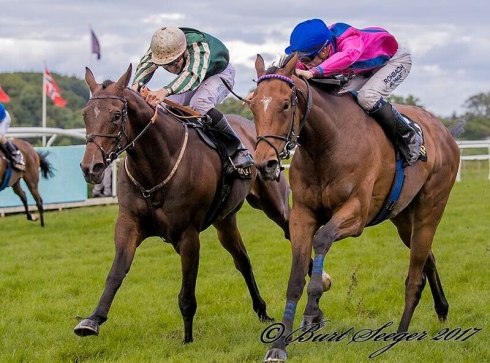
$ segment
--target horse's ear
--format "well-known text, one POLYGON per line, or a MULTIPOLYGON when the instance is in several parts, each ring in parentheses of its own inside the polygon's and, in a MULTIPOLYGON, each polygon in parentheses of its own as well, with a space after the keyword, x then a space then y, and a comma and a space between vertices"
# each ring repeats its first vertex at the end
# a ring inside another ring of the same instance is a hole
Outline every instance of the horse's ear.
POLYGON ((90 89, 93 95, 93 92, 96 86, 97 86, 97 81, 96 83, 95 78, 91 70, 87 67, 86 66, 85 80, 90 89))
POLYGON ((290 58, 286 65, 284 67, 284 72, 291 77, 293 74, 296 67, 296 65, 298 61, 298 52, 295 52, 290 58))
POLYGON ((257 54, 257 57, 255 62, 255 66, 257 73, 257 77, 260 78, 265 72, 265 67, 264 60, 260 54, 257 54))
POLYGON ((121 91, 123 91, 128 86, 132 72, 132 64, 130 63, 128 68, 127 70, 120 78, 117 82, 116 87, 121 91))

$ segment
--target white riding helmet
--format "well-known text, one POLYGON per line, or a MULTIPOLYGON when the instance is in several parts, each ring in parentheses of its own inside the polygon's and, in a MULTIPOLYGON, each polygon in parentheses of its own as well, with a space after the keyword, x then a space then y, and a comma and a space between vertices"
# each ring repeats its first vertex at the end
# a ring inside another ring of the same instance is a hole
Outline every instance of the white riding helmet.
POLYGON ((170 63, 183 54, 187 47, 187 43, 185 35, 183 31, 177 27, 173 26, 165 26, 156 30, 151 40, 150 47, 152 54, 152 62, 156 64, 162 65, 170 63))

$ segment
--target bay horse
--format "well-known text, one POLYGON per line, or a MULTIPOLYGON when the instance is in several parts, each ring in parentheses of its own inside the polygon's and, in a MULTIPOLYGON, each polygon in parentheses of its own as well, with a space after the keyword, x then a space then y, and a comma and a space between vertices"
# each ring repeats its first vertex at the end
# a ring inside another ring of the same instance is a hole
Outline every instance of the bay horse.
MULTIPOLYGON (((124 150, 126 154, 119 172, 117 187, 119 212, 115 226, 115 258, 106 280, 105 288, 97 306, 90 316, 84 319, 75 327, 74 332, 80 336, 97 335, 101 324, 107 320, 108 312, 117 292, 130 268, 137 247, 148 237, 157 236, 172 245, 181 258, 182 284, 178 301, 184 324, 184 343, 193 342, 193 320, 197 307, 195 292, 199 261, 200 242, 199 235, 211 222, 206 223, 206 216, 213 210, 214 200, 221 195, 220 188, 223 172, 219 154, 202 142, 196 130, 169 113, 161 110, 155 111, 138 92, 128 88, 132 70, 131 64, 117 82, 107 80, 99 85, 90 69, 86 67, 85 80, 91 90, 91 96, 83 112, 87 135, 86 149, 80 165, 86 181, 90 183, 100 183, 104 169, 124 150)), ((235 179, 227 196, 215 214, 211 224, 216 228, 219 241, 232 256, 237 269, 243 276, 251 296, 253 309, 261 320, 271 320, 266 311, 266 304, 259 292, 248 255, 237 226, 237 214, 246 199, 252 207, 263 210, 288 236, 289 204, 289 187, 285 179, 274 183, 266 183, 256 177, 257 171, 253 168, 249 179, 235 179)), ((253 152, 256 134, 253 122, 236 115, 227 115, 228 119, 246 147, 253 152)))
MULTIPOLYGON (((289 170, 293 202, 290 218, 290 233, 293 258, 286 296, 286 304, 282 321, 284 330, 277 338, 265 356, 263 361, 283 361, 287 359, 286 346, 290 341, 297 304, 306 284, 305 277, 313 248, 314 261, 313 272, 307 288, 307 302, 302 321, 302 328, 313 327, 320 328, 324 322, 319 302, 323 292, 320 275, 325 257, 333 243, 348 237, 358 237, 382 209, 394 183, 395 167, 395 149, 379 125, 357 103, 352 94, 338 94, 338 88, 331 92, 297 77, 294 73, 298 54, 281 59, 279 65, 265 68, 263 59, 259 54, 256 59, 257 86, 249 101, 258 135, 255 156, 255 164, 261 179, 276 180, 281 170, 281 160, 297 145, 289 170)), ((449 307, 440 281, 431 247, 436 229, 441 219, 458 171, 459 151, 454 135, 431 113, 415 106, 395 105, 400 112, 419 124, 423 130, 428 158, 427 162, 420 161, 402 170, 405 175, 405 182, 398 201, 391 206, 387 217, 396 227, 400 238, 410 250, 410 260, 405 292, 405 307, 396 333, 406 333, 427 279, 431 289, 439 321, 446 321, 449 307)))
MULTIPOLYGON (((12 141, 22 154, 25 162, 25 170, 21 171, 12 167, 4 152, 0 150, 0 186, 11 186, 15 194, 19 196, 23 204, 28 221, 37 221, 37 216, 29 211, 26 195, 19 182, 23 179, 35 201, 39 215, 41 227, 44 227, 44 218, 43 201, 38 189, 38 185, 40 178, 40 171, 43 179, 48 179, 54 175, 54 169, 47 158, 48 152, 37 152, 32 145, 26 141, 19 139, 13 139, 12 141), (5 180, 9 177, 9 181, 5 180)), ((0 187, 0 191, 4 188, 0 187)))

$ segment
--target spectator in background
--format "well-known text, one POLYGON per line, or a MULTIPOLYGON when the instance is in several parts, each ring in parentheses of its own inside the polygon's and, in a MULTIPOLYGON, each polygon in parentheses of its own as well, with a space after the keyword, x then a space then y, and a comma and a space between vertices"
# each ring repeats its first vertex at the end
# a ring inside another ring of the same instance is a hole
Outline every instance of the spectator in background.
POLYGON ((112 195, 112 167, 108 167, 104 170, 104 174, 102 182, 98 184, 94 185, 92 192, 92 197, 96 198, 99 197, 111 197, 112 195))

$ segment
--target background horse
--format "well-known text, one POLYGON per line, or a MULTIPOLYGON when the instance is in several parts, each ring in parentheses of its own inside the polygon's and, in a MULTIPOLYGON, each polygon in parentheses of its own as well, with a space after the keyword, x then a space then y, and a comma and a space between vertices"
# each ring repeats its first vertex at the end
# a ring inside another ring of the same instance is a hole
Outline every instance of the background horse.
MULTIPOLYGON (((34 199, 39 213, 41 226, 44 227, 43 202, 38 189, 40 170, 43 178, 47 179, 54 175, 52 165, 48 162, 47 157, 48 153, 37 152, 28 142, 18 139, 11 140, 17 147, 23 155, 25 163, 25 171, 19 171, 13 167, 8 186, 12 187, 14 191, 20 198, 24 206, 27 219, 35 222, 38 218, 33 214, 29 212, 26 194, 21 187, 20 179, 23 179, 34 199)), ((0 185, 3 183, 10 161, 8 161, 4 153, 0 149, 0 185)))
MULTIPOLYGON (((297 54, 284 59, 279 66, 265 69, 263 59, 258 55, 255 65, 259 82, 250 103, 254 116, 258 136, 256 148, 255 161, 260 177, 266 180, 276 179, 279 173, 281 160, 295 144, 299 143, 290 167, 290 183, 294 200, 290 217, 292 253, 292 265, 287 291, 287 299, 282 322, 285 328, 284 332, 265 356, 265 361, 284 361, 287 357, 285 347, 292 329, 297 304, 303 292, 309 259, 314 249, 314 262, 313 273, 307 288, 308 299, 303 318, 303 326, 315 324, 319 329, 324 318, 318 304, 322 293, 320 273, 325 257, 333 242, 349 237, 359 236, 382 208, 394 182, 395 168, 395 152, 393 146, 375 120, 368 116, 359 106, 352 95, 320 90, 294 75, 297 54)), ((396 227, 401 240, 410 250, 410 261, 405 293, 405 307, 398 328, 399 333, 407 331, 414 311, 419 301, 427 278, 433 295, 436 313, 442 322, 447 318, 448 306, 439 278, 431 248, 435 232, 440 221, 457 173, 459 161, 459 150, 453 136, 443 124, 429 112, 414 106, 397 106, 398 110, 418 123, 424 131, 428 162, 418 162, 404 170, 405 183, 398 201, 390 212, 388 217, 396 227)))
MULTIPOLYGON (((127 87, 130 80, 132 70, 131 65, 117 82, 106 81, 101 84, 96 82, 90 69, 86 69, 85 79, 90 89, 92 96, 85 107, 83 115, 87 133, 87 145, 81 166, 86 182, 97 183, 101 181, 104 170, 124 149, 127 153, 119 173, 117 189, 119 212, 115 227, 115 258, 107 278, 104 291, 97 306, 91 315, 79 323, 74 330, 76 334, 82 336, 98 334, 100 324, 107 320, 107 315, 116 293, 131 265, 137 247, 148 237, 158 236, 172 245, 181 257, 182 285, 178 300, 184 323, 184 343, 193 341, 193 320, 197 307, 195 292, 198 270, 200 245, 199 234, 206 226, 206 217, 213 208, 215 197, 221 195, 222 166, 218 154, 203 143, 195 130, 187 126, 176 118, 159 110, 154 124, 151 120, 155 112, 140 95, 127 87)), ((246 199, 252 206, 263 210, 267 216, 277 223, 288 237, 289 188, 285 179, 272 183, 265 183, 256 177, 256 171, 252 168, 252 179, 234 179, 229 195, 215 215, 213 224, 216 229, 220 243, 232 255, 236 267, 243 275, 251 296, 253 308, 261 320, 270 320, 266 310, 266 304, 259 293, 246 250, 237 227, 236 215, 246 199)), ((228 120, 249 150, 253 150, 255 135, 253 123, 239 116, 227 115, 228 120)))

